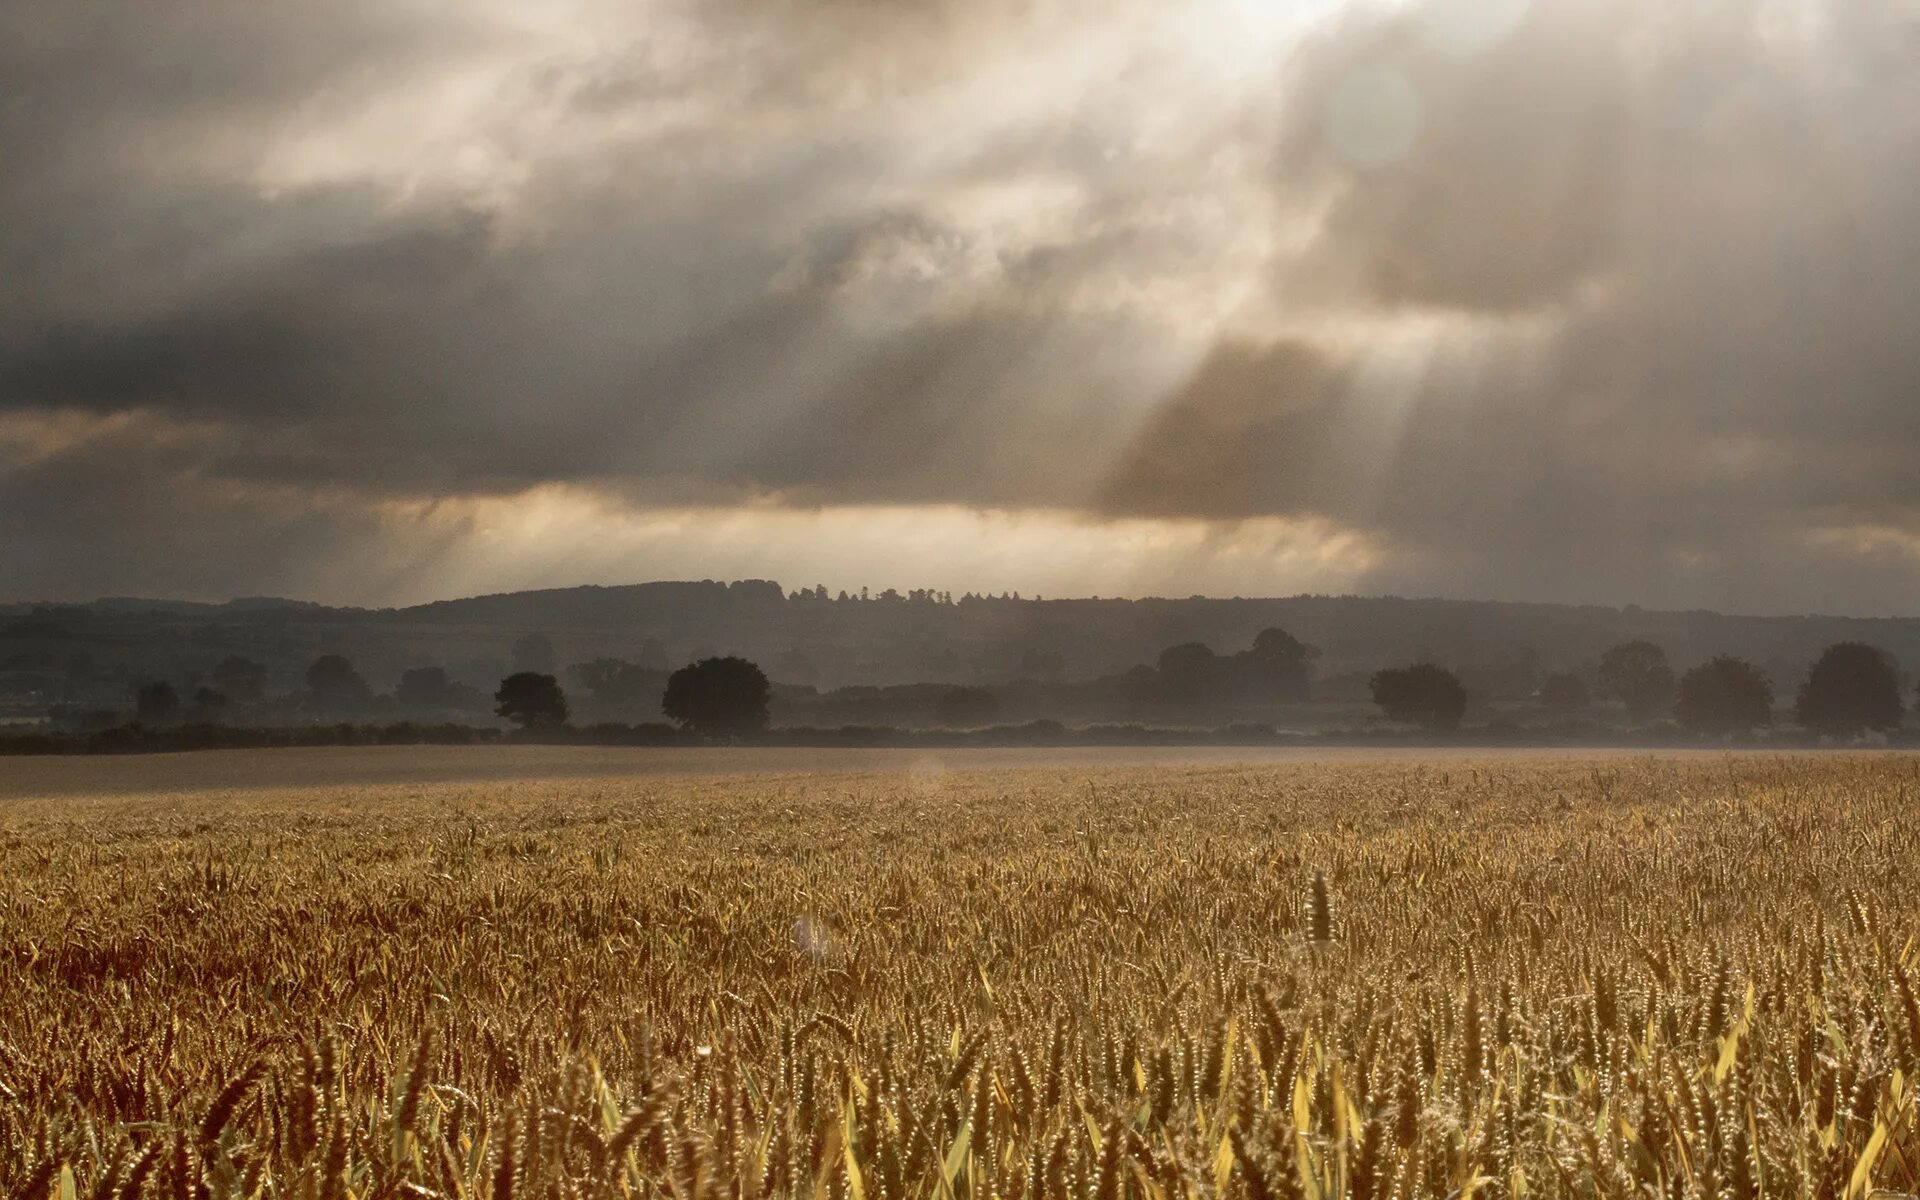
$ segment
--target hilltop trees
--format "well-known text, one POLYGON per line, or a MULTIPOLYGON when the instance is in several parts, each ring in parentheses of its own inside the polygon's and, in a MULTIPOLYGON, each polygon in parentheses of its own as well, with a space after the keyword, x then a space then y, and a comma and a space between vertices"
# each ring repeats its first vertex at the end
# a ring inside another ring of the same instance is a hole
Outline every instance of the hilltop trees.
POLYGON ((1373 700, 1392 721, 1418 725, 1430 732, 1450 731, 1458 727, 1465 713, 1467 698, 1463 685, 1454 673, 1431 662, 1382 670, 1372 676, 1369 689, 1373 700))
POLYGON ((740 657, 709 657, 679 669, 670 676, 661 705, 667 716, 691 731, 707 737, 733 737, 760 732, 769 722, 770 685, 761 669, 755 663, 740 657))
POLYGON ((1680 682, 1675 716, 1684 727, 1700 732, 1721 734, 1749 731, 1772 723, 1773 693, 1771 683, 1758 667, 1735 656, 1721 655, 1688 671, 1680 682))
POLYGON ((1867 731, 1885 731, 1900 727, 1905 709, 1894 662, 1882 649, 1861 643, 1851 642, 1831 645, 1814 664, 1796 699, 1795 717, 1809 731, 1848 741, 1867 731))
POLYGON ((1622 703, 1635 718, 1644 720, 1664 708, 1671 699, 1674 688, 1674 675, 1664 650, 1651 642, 1640 640, 1617 645, 1604 654, 1599 665, 1598 679, 1604 693, 1622 703))

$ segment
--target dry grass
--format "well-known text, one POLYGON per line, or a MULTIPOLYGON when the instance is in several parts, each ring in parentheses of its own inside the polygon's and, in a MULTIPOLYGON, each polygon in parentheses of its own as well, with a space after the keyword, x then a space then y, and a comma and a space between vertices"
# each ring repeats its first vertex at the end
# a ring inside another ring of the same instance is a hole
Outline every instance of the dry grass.
POLYGON ((14 800, 0 806, 0 1194, 62 1200, 650 1196, 1009 1197, 1656 1195, 1841 1197, 1920 1181, 1914 1121, 1920 766, 1895 757, 1385 764, 384 785, 353 789, 14 800))

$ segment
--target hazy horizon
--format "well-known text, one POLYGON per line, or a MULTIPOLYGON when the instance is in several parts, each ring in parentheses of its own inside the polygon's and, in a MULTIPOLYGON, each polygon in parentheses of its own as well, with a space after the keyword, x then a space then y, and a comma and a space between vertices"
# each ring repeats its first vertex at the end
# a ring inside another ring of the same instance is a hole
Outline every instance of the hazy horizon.
MULTIPOLYGON (((1626 602, 1574 602, 1408 593, 1299 592, 1266 594, 1047 593, 1014 588, 926 589, 949 592, 956 602, 970 593, 989 601, 1009 594, 1023 601, 1124 601, 1128 602, 1213 601, 1272 603, 1305 600, 1332 600, 1448 604, 1537 605, 1651 613, 1695 613, 1735 619, 1786 620, 1920 620, 1920 614, 1900 612, 1854 614, 1813 610, 1798 612, 1767 612, 1698 608, 1680 609, 1626 602)), ((754 582, 778 584, 790 599, 803 585, 778 577, 743 575, 544 583, 528 587, 412 598, 393 604, 365 605, 300 596, 264 593, 207 596, 124 593, 66 597, 28 597, 0 600, 0 604, 49 606, 147 602, 210 605, 261 603, 312 604, 333 609, 396 610, 505 595, 682 584, 754 582)), ((863 588, 875 602, 890 588, 904 598, 910 587, 895 583, 863 584, 841 587, 818 580, 804 587, 826 586, 830 598, 858 599, 863 588)))
POLYGON ((1829 0, 927 0, 885 6, 853 0, 489 0, 453 7, 386 0, 127 6, 80 0, 0 10, 0 600, 281 595, 363 607, 631 578, 739 578, 1054 595, 1404 594, 1779 615, 1913 613, 1920 589, 1920 203, 1920 7, 1829 0))

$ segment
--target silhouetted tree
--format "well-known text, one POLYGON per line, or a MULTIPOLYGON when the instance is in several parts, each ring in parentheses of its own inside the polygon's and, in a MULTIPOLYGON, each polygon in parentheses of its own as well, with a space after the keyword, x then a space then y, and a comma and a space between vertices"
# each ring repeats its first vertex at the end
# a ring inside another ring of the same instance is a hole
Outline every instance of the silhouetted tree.
POLYGON ((1164 698, 1174 702, 1190 704, 1203 701, 1211 697, 1219 682, 1220 660, 1210 647, 1194 641, 1164 649, 1158 659, 1157 667, 1159 688, 1164 698))
POLYGON ((959 687, 947 691, 936 702, 936 716, 941 725, 951 728, 975 728, 993 724, 999 717, 999 702, 992 692, 980 687, 959 687))
POLYGON ((1634 717, 1644 719, 1662 710, 1671 700, 1674 687, 1674 676, 1664 650, 1652 643, 1642 640, 1616 645, 1604 654, 1599 665, 1598 677, 1603 693, 1621 702, 1634 717))
POLYGON ((329 654, 316 659, 308 668, 305 676, 308 689, 319 704, 329 707, 350 707, 363 705, 371 699, 371 690, 365 680, 345 657, 337 654, 329 654))
POLYGON ((708 657, 675 671, 669 678, 661 706, 668 717, 696 733, 711 737, 732 737, 764 730, 769 720, 770 689, 766 677, 757 665, 741 657, 708 657))
POLYGON ((151 682, 140 687, 135 693, 136 715, 140 721, 147 724, 158 724, 173 720, 178 714, 180 707, 179 696, 171 684, 163 680, 151 682))
POLYGON ((1795 719, 1808 730, 1839 739, 1852 739, 1869 730, 1881 731, 1899 728, 1905 709, 1894 661, 1883 650, 1863 643, 1851 642, 1831 645, 1813 665, 1797 696, 1795 719))
POLYGON ((1295 702, 1307 700, 1310 695, 1314 661, 1319 652, 1280 628, 1269 628, 1257 633, 1251 649, 1235 655, 1233 661, 1239 689, 1247 696, 1257 700, 1295 702))
POLYGON ((517 639, 512 648, 513 669, 517 673, 551 674, 557 667, 557 655, 551 639, 542 634, 531 634, 517 639))
POLYGON ((1539 701, 1542 707, 1554 712, 1566 713, 1584 710, 1590 706, 1591 698, 1586 682, 1577 674, 1564 672, 1550 675, 1543 681, 1539 693, 1539 701))
POLYGON ((549 728, 565 725, 569 715, 569 706, 556 678, 552 675, 533 672, 519 672, 505 678, 495 694, 496 714, 519 725, 524 729, 549 728))
POLYGON ((1675 711, 1678 721, 1686 728, 1700 732, 1721 733, 1742 732, 1772 724, 1773 696, 1771 682, 1758 667, 1748 661, 1729 655, 1721 655, 1688 671, 1680 681, 1675 711))
POLYGON ((1383 669, 1372 676, 1370 683, 1372 699, 1392 721, 1419 725, 1431 732, 1456 729, 1465 713, 1467 699, 1464 687, 1453 672, 1431 663, 1423 663, 1406 667, 1383 669))
POLYGON ((236 655, 227 657, 214 667, 211 676, 214 686, 232 700, 239 703, 252 703, 264 697, 268 676, 267 668, 258 662, 236 655))

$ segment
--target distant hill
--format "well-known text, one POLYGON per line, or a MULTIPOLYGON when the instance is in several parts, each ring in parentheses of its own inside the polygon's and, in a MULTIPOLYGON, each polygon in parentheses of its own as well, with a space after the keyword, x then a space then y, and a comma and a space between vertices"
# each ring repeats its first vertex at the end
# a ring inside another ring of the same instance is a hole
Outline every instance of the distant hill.
POLYGON ((1426 658, 1515 687, 1549 670, 1590 668, 1608 646, 1637 637, 1657 642, 1680 668, 1719 653, 1736 653, 1762 664, 1785 695, 1823 646, 1842 639, 1872 642, 1892 652, 1908 671, 1920 662, 1920 620, 1823 617, 1751 617, 1591 606, 1338 596, 1261 599, 1025 599, 888 592, 866 599, 787 591, 771 580, 659 582, 610 587, 574 587, 455 599, 400 609, 364 610, 261 597, 211 605, 114 597, 86 604, 12 605, 0 610, 0 688, 58 688, 60 680, 116 681, 149 676, 193 680, 233 653, 266 663, 276 686, 295 687, 307 663, 320 653, 344 653, 382 690, 409 666, 440 665, 477 686, 490 687, 513 662, 515 641, 537 634, 551 641, 556 666, 605 657, 674 665, 711 653, 741 653, 762 663, 777 682, 819 686, 994 682, 1023 678, 1081 680, 1116 674, 1154 660, 1165 647, 1197 640, 1224 654, 1247 647, 1261 629, 1278 626, 1320 649, 1319 678, 1332 682, 1391 664, 1426 658))

